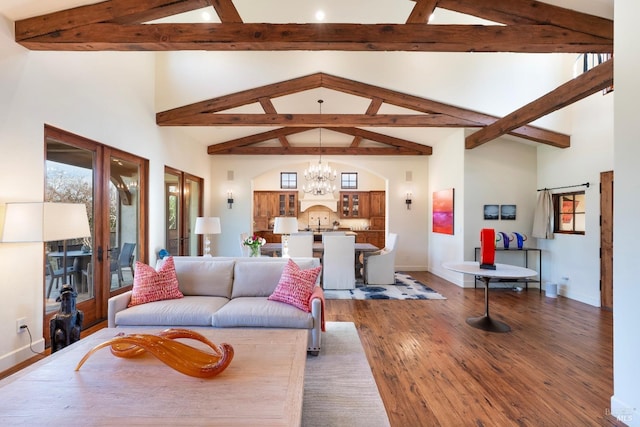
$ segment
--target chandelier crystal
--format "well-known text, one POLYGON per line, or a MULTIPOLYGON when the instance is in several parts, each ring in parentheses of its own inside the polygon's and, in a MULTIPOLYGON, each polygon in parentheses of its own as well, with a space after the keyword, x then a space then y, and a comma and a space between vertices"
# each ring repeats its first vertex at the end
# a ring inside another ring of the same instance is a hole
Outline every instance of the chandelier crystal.
MULTIPOLYGON (((337 177, 337 172, 331 168, 328 164, 322 165, 322 126, 319 129, 319 159, 317 165, 312 165, 308 168, 304 170, 304 177, 307 182, 302 188, 305 193, 310 193, 314 195, 323 195, 335 192, 337 188, 333 184, 337 177)), ((322 107, 323 99, 318 99, 320 114, 322 114, 322 107)))

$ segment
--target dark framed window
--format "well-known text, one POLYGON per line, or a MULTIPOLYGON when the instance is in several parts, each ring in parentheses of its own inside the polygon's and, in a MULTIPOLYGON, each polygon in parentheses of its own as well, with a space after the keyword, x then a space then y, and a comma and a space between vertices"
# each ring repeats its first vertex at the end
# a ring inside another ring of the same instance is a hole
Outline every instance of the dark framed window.
POLYGON ((358 174, 355 172, 342 172, 341 175, 341 189, 357 189, 358 187, 358 174))
POLYGON ((281 172, 280 177, 280 188, 283 189, 297 189, 297 173, 295 172, 281 172))
POLYGON ((586 218, 585 205, 585 191, 580 192, 560 193, 553 195, 554 213, 554 233, 573 234, 585 235, 585 222, 586 218))

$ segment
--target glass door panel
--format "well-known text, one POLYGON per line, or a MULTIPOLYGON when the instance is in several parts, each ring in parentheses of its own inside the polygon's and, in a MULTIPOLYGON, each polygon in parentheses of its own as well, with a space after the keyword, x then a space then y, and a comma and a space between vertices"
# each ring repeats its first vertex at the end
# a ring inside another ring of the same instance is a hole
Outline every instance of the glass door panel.
POLYGON ((202 247, 201 240, 194 233, 196 218, 202 215, 203 185, 203 179, 169 167, 165 167, 165 231, 166 249, 170 254, 178 256, 196 256, 200 254, 202 247))
MULTIPOLYGON (((45 194, 44 202, 73 203, 81 203, 86 205, 92 235, 94 235, 93 227, 94 221, 94 168, 96 153, 89 149, 71 146, 55 140, 49 139, 46 145, 47 156, 46 161, 45 194)), ((94 299, 93 279, 91 273, 93 261, 92 237, 81 239, 71 239, 66 242, 66 254, 63 250, 64 246, 63 241, 45 242, 45 316, 58 311, 61 303, 57 300, 63 284, 71 284, 77 292, 77 303, 94 299)))
POLYGON ((180 247, 182 223, 181 195, 182 181, 182 177, 180 173, 173 173, 165 168, 165 223, 166 227, 165 234, 165 248, 171 254, 177 255, 180 254, 180 247))
POLYGON ((133 285, 134 263, 138 258, 140 213, 141 204, 140 195, 140 166, 139 162, 128 160, 119 155, 112 155, 110 157, 110 171, 108 187, 109 201, 108 230, 109 230, 108 243, 109 275, 108 283, 110 292, 133 285))
POLYGON ((185 236, 184 243, 184 255, 196 256, 201 253, 201 240, 194 234, 196 218, 202 214, 202 189, 202 179, 186 174, 185 175, 185 182, 184 203, 185 209, 183 235, 185 236))

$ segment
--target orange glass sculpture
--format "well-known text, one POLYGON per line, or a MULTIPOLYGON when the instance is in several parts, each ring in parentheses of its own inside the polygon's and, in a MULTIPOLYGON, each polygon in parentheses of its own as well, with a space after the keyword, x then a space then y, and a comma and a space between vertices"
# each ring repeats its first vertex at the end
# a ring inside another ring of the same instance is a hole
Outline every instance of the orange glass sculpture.
POLYGON ((223 343, 218 346, 199 333, 188 329, 178 329, 174 328, 163 331, 157 335, 149 334, 121 334, 91 349, 81 360, 76 367, 77 372, 88 358, 98 350, 111 345, 111 353, 118 357, 129 358, 136 357, 148 352, 170 367, 186 375, 201 378, 208 378, 213 377, 225 370, 232 360, 234 355, 234 348, 229 344, 223 343), (197 340, 205 344, 213 350, 211 352, 204 351, 174 340, 178 338, 185 338, 197 340))

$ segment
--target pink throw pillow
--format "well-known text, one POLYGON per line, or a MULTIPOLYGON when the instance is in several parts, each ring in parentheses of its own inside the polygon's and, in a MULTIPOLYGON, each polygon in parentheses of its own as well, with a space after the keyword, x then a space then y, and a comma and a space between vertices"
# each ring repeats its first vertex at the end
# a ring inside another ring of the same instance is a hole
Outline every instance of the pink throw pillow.
POLYGON ((136 264, 132 295, 129 307, 150 302, 162 300, 184 298, 179 288, 173 257, 168 257, 158 271, 148 265, 137 261, 136 264))
POLYGON ((299 309, 307 312, 311 311, 309 300, 314 288, 318 276, 321 270, 321 266, 306 270, 301 270, 295 262, 289 259, 287 265, 285 266, 278 284, 273 292, 268 298, 269 300, 283 302, 294 306, 299 309))

